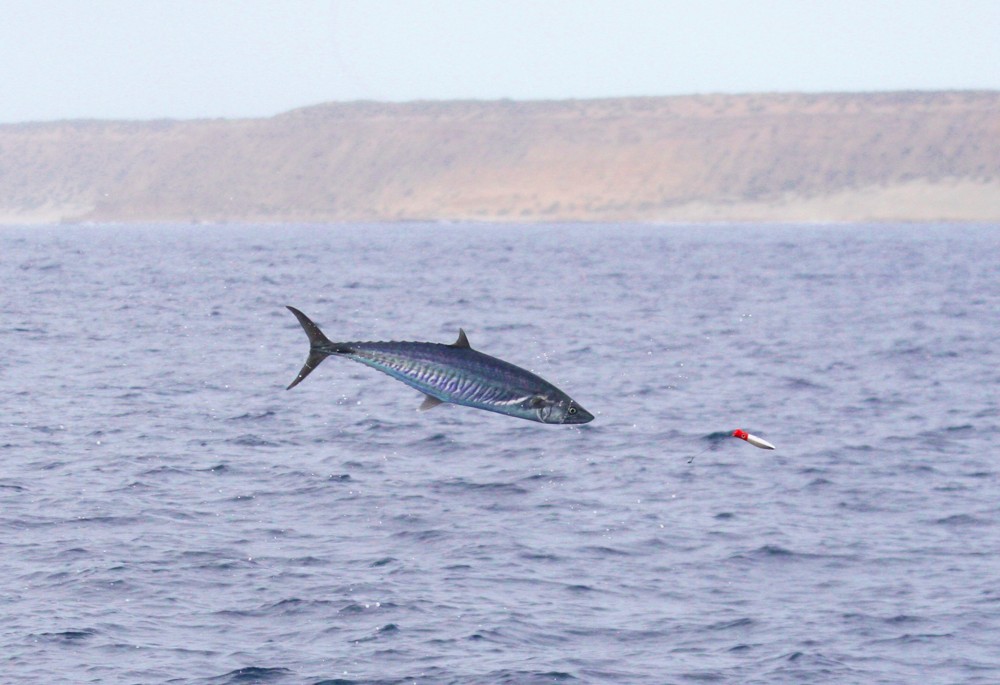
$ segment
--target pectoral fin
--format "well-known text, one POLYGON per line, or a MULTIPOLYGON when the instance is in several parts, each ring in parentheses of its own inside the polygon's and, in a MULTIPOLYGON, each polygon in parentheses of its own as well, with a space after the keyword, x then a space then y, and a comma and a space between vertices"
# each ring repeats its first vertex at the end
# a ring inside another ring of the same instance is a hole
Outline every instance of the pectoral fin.
POLYGON ((419 408, 420 411, 426 411, 431 409, 443 403, 443 401, 439 399, 429 395, 425 395, 425 398, 419 408))

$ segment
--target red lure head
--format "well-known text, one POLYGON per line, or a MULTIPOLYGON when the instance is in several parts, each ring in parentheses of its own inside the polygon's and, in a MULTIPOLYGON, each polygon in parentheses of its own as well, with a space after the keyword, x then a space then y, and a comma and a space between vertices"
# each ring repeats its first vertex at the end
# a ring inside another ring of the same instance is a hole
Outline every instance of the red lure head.
POLYGON ((736 437, 744 440, 748 440, 748 433, 741 429, 735 429, 732 434, 732 437, 736 437))

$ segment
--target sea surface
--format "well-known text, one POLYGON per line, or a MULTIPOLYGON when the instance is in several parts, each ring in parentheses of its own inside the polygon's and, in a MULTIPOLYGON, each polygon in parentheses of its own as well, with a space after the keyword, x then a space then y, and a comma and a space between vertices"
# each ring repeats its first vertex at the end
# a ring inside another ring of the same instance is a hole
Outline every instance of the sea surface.
POLYGON ((366 684, 981 683, 1000 683, 1000 226, 801 226, 411 225, 69 226, 0 229, 0 683, 366 684), (301 385, 287 392, 309 347, 287 304, 310 314, 332 340, 454 340, 463 326, 474 348, 532 370, 576 398, 597 420, 580 427, 545 425, 452 405, 420 413, 417 391, 348 359, 329 359, 301 385), (726 435, 741 427, 777 445, 772 453, 726 435))

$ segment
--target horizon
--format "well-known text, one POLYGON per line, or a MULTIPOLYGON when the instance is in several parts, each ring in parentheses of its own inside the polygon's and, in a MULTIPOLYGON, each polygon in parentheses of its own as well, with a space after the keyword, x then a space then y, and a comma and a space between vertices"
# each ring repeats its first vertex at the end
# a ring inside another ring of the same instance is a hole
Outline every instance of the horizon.
POLYGON ((426 104, 481 104, 504 103, 528 104, 615 101, 620 100, 655 100, 697 98, 728 97, 734 98, 749 97, 815 96, 936 95, 952 94, 959 95, 1000 95, 1000 88, 991 89, 908 89, 886 90, 830 91, 759 91, 682 93, 666 95, 639 95, 550 98, 471 98, 392 100, 358 99, 348 100, 331 100, 307 104, 259 116, 154 117, 150 118, 111 118, 81 117, 9 122, 0 122, 0 127, 9 127, 69 123, 134 123, 224 121, 264 120, 282 116, 297 111, 333 105, 361 105, 400 106, 426 104))

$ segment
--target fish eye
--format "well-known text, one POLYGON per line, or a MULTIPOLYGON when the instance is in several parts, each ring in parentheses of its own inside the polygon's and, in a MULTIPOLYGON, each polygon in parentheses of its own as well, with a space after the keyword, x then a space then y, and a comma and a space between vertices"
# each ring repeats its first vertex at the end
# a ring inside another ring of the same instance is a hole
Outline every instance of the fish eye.
POLYGON ((568 409, 567 413, 571 415, 577 413, 577 408, 572 406, 568 409))

